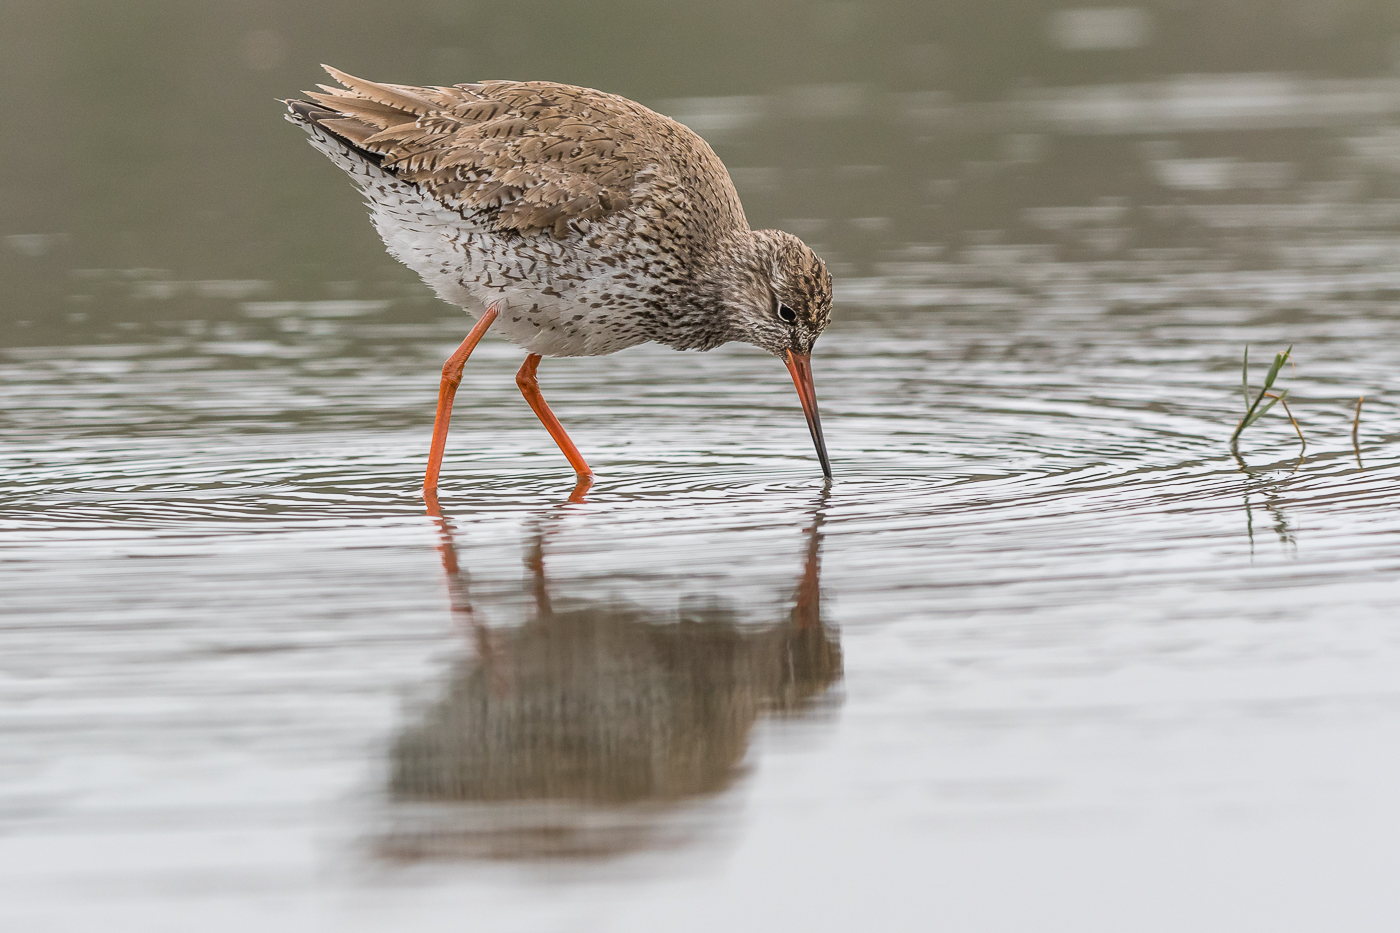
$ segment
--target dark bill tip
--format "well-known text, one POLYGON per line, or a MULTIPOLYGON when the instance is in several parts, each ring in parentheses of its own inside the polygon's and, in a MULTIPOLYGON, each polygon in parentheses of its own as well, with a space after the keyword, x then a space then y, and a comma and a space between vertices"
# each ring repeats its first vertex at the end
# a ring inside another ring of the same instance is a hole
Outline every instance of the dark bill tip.
POLYGON ((832 478, 832 471, 824 440, 816 398, 810 361, 810 357, 788 351, 785 361, 794 382, 824 474, 828 480, 832 478))

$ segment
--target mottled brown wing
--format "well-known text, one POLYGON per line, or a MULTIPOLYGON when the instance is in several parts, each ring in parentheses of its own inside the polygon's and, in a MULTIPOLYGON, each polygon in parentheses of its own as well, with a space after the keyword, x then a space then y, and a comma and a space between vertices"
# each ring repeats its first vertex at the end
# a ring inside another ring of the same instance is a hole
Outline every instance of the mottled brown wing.
POLYGON ((373 83, 323 66, 345 89, 324 86, 306 95, 340 116, 318 118, 317 123, 361 149, 378 156, 384 169, 422 186, 446 204, 488 212, 499 229, 529 233, 546 230, 562 238, 571 219, 595 219, 630 206, 639 175, 650 166, 674 163, 678 148, 688 161, 718 161, 708 147, 686 128, 631 101, 598 91, 547 82, 488 81, 449 87, 415 87, 373 83))

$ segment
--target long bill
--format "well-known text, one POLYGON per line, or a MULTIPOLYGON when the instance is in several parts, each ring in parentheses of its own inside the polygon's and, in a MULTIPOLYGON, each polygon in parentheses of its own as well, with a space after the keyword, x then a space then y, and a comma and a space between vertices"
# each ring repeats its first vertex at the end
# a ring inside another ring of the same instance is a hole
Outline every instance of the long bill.
POLYGON ((797 390, 825 477, 830 480, 832 472, 825 444, 821 426, 809 356, 801 355, 788 350, 785 361, 797 390))

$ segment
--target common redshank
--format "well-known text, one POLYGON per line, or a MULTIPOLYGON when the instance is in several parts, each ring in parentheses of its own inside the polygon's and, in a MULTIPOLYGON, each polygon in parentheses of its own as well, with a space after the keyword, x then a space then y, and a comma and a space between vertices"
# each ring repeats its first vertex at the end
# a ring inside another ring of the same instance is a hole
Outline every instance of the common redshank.
POLYGON ((502 335, 529 353, 515 379, 528 402, 583 482, 593 473, 544 400, 535 375, 542 357, 599 356, 653 340, 676 349, 708 350, 734 340, 754 345, 784 360, 793 379, 825 476, 832 476, 819 418, 810 362, 812 346, 830 319, 832 278, 821 259, 797 237, 779 230, 751 230, 728 172, 710 146, 689 128, 630 100, 595 90, 542 81, 486 81, 447 88, 375 83, 323 66, 343 87, 327 87, 287 103, 289 119, 309 132, 311 144, 349 174, 366 198, 373 222, 391 255, 419 274, 438 296, 476 318, 476 324, 444 365, 424 491, 431 498, 436 490, 455 393, 469 355, 494 321, 502 335))

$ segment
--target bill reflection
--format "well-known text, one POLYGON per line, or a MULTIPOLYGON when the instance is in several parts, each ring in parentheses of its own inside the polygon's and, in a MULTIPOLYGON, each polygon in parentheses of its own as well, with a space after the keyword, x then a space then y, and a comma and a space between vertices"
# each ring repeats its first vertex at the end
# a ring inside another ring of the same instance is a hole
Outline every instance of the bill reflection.
POLYGON ((390 859, 588 857, 683 844, 705 834, 714 814, 706 808, 739 777, 753 726, 761 716, 800 714, 815 709, 842 673, 838 635, 822 623, 819 588, 820 511, 806 530, 807 551, 789 613, 765 627, 741 623, 739 613, 718 602, 664 613, 621 601, 580 602, 555 593, 547 572, 548 532, 538 531, 526 559, 533 591, 532 607, 520 625, 487 627, 475 612, 447 521, 440 521, 443 559, 455 611, 475 645, 471 656, 457 663, 437 701, 402 731, 392 747, 388 783, 392 824, 379 841, 379 854, 390 859))

